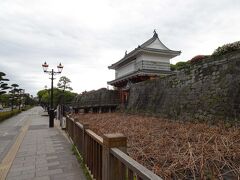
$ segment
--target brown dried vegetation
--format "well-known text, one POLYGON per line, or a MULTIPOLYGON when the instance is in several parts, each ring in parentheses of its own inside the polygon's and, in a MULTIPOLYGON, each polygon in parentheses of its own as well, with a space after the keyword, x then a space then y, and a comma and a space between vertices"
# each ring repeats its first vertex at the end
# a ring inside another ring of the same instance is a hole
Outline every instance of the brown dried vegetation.
POLYGON ((122 133, 126 135, 128 139, 128 152, 131 157, 149 169, 153 171, 161 177, 165 179, 240 179, 240 133, 239 128, 235 127, 226 128, 223 122, 217 125, 211 126, 204 123, 178 122, 159 118, 134 115, 129 115, 121 113, 108 113, 106 114, 83 114, 73 115, 82 123, 88 123, 93 131, 100 135, 100 136, 106 133, 122 133))

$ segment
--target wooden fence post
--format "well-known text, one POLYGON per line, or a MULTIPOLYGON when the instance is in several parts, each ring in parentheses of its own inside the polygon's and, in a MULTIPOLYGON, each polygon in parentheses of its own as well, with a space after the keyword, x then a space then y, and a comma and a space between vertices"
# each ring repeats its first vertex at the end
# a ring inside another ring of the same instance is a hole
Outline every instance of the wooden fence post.
POLYGON ((86 130, 89 129, 89 124, 82 124, 83 127, 82 132, 82 150, 83 162, 86 163, 86 154, 87 152, 86 153, 87 149, 87 144, 85 144, 85 142, 86 130))
POLYGON ((105 180, 110 180, 114 179, 114 176, 112 171, 114 171, 115 164, 111 164, 114 163, 111 159, 110 149, 116 147, 114 148, 118 148, 121 150, 126 153, 127 149, 127 137, 120 133, 115 133, 117 134, 104 134, 103 136, 103 140, 102 159, 102 179, 105 180))

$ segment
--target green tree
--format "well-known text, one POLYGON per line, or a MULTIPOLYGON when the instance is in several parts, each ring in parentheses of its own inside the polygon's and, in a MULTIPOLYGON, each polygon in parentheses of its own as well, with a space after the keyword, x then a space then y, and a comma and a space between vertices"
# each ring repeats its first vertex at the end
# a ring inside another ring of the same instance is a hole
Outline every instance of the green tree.
POLYGON ((37 95, 40 103, 45 102, 43 103, 48 103, 48 97, 49 95, 47 94, 51 93, 49 91, 51 90, 45 89, 43 90, 41 90, 37 92, 37 95))
POLYGON ((71 80, 65 76, 62 76, 62 78, 61 76, 57 85, 58 88, 64 91, 67 90, 72 91, 73 90, 70 86, 71 80))
POLYGON ((61 107, 61 112, 64 116, 65 112, 65 108, 66 102, 67 104, 66 98, 68 98, 71 93, 67 93, 66 89, 67 90, 72 91, 72 88, 70 86, 71 80, 65 76, 61 76, 63 77, 60 77, 58 84, 57 83, 58 88, 62 90, 62 92, 59 97, 58 102, 58 103, 61 107))
POLYGON ((37 104, 36 100, 31 96, 30 95, 25 93, 24 95, 23 93, 24 99, 25 103, 24 101, 25 105, 29 105, 32 106, 37 104))
POLYGON ((12 84, 11 86, 11 90, 9 92, 11 95, 11 106, 13 111, 13 106, 18 103, 18 94, 17 93, 21 90, 17 88, 20 86, 17 84, 12 84))
POLYGON ((12 85, 12 90, 13 88, 16 92, 18 90, 16 89, 20 86, 17 84, 12 84, 11 87, 12 85))
POLYGON ((3 77, 7 75, 6 74, 2 72, 0 72, 0 95, 3 94, 5 94, 7 89, 11 88, 7 86, 9 85, 5 82, 8 81, 10 80, 3 77))
POLYGON ((10 94, 3 94, 1 95, 0 96, 0 101, 3 106, 4 107, 5 107, 9 106, 10 102, 10 94))
MULTIPOLYGON (((63 91, 57 88, 54 88, 53 91, 53 104, 55 109, 60 102, 61 100, 62 95, 63 97, 64 95, 65 102, 66 104, 70 104, 74 98, 77 94, 78 93, 74 93, 69 91, 63 91)), ((37 95, 39 100, 39 103, 43 105, 47 105, 49 102, 50 97, 49 90, 43 89, 45 90, 42 90, 38 91, 37 95)))

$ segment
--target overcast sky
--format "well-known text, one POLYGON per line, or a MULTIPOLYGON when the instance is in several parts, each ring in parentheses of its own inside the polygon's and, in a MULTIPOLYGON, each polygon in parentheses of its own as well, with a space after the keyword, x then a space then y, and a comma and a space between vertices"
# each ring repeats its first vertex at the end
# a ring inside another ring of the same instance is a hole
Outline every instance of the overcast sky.
POLYGON ((173 50, 181 50, 182 54, 176 58, 172 59, 172 63, 189 60, 194 56, 200 54, 211 54, 218 46, 240 40, 240 0, 144 0, 25 0, 0 0, 0 71, 5 72, 12 83, 17 83, 28 92, 35 95, 38 90, 43 89, 46 84, 50 88, 50 82, 48 75, 43 73, 41 65, 46 61, 50 66, 50 68, 56 68, 60 61, 64 66, 63 72, 54 82, 55 86, 61 75, 69 77, 72 82, 72 86, 75 92, 79 93, 85 90, 97 89, 103 87, 107 87, 107 81, 114 80, 114 70, 108 70, 107 66, 119 60, 124 56, 125 50, 129 52, 153 36, 153 29, 156 29, 160 39, 167 47, 173 50))

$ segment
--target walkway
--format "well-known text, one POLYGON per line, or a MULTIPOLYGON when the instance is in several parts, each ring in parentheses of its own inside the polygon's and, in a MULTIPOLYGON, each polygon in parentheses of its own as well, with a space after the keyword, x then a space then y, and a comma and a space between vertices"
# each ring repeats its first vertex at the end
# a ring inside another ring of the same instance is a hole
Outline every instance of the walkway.
MULTIPOLYGON (((64 180, 77 179, 83 180, 87 179, 84 176, 79 164, 76 159, 72 152, 71 148, 72 146, 63 135, 61 131, 57 128, 48 128, 48 118, 43 111, 41 107, 35 107, 27 112, 27 114, 21 121, 20 126, 15 127, 15 129, 20 129, 13 141, 12 145, 5 146, 5 150, 8 146, 8 151, 4 155, 1 160, 0 169, 0 177, 3 176, 6 171, 8 172, 7 177, 8 180, 33 179, 40 180, 53 180, 51 179, 64 180)), ((1 136, 0 138, 0 145, 1 143, 1 136)), ((1 123, 0 128, 1 130, 1 123)))

